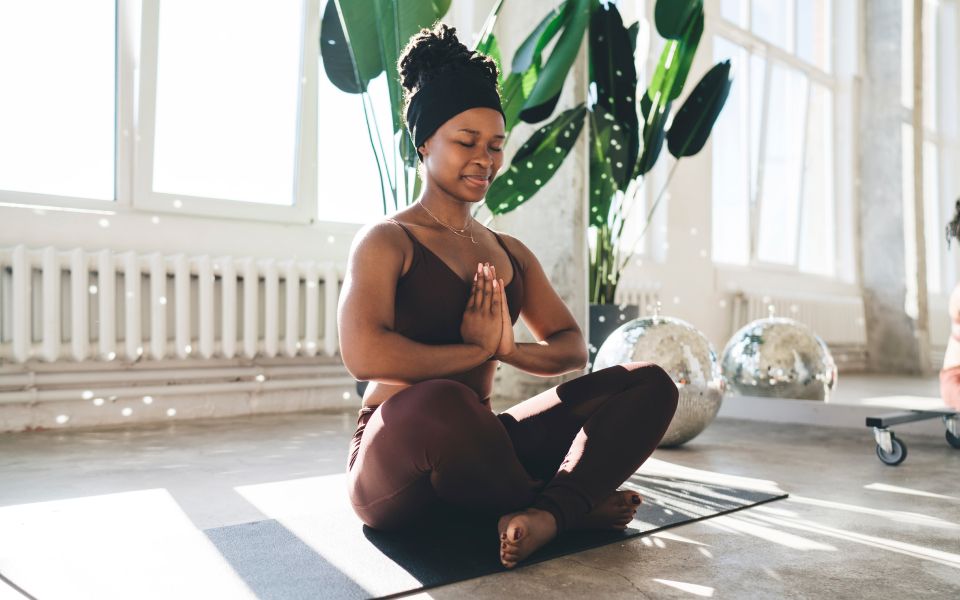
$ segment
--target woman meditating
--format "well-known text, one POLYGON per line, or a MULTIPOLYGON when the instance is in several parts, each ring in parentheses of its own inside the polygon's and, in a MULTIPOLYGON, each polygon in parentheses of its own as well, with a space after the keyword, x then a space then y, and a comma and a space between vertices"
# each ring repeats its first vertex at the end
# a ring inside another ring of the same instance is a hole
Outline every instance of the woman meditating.
POLYGON ((494 61, 461 45, 452 28, 439 24, 412 37, 398 64, 407 97, 406 122, 420 158, 421 196, 414 204, 360 230, 352 245, 337 315, 343 363, 355 378, 368 381, 347 463, 349 496, 356 514, 372 529, 397 529, 442 507, 499 517, 500 561, 509 569, 567 529, 627 527, 641 497, 616 488, 638 469, 659 444, 676 410, 678 390, 667 373, 654 364, 632 363, 607 368, 563 383, 495 415, 489 403, 497 364, 504 363, 538 376, 554 376, 582 369, 588 358, 582 331, 531 251, 516 238, 487 229, 471 218, 471 207, 481 202, 503 162, 505 131, 494 61), (538 342, 516 343, 512 326, 521 317, 538 342))

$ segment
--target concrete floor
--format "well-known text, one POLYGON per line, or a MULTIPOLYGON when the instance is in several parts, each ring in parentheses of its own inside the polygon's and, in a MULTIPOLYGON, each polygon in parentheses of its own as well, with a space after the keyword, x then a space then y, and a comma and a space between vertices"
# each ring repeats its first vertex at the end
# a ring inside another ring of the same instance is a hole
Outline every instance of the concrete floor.
MULTIPOLYGON (((874 595, 898 598, 960 598, 960 454, 941 439, 910 435, 910 425, 896 429, 909 446, 907 462, 893 469, 876 460, 871 431, 719 419, 700 436, 680 449, 656 451, 654 459, 684 467, 775 484, 792 496, 788 499, 527 567, 430 590, 412 597, 453 598, 577 598, 589 595, 595 598, 862 598, 874 595)), ((126 493, 140 493, 138 504, 149 512, 111 516, 128 520, 127 528, 145 527, 172 505, 189 531, 268 518, 235 490, 240 486, 342 473, 356 412, 291 414, 161 424, 130 429, 44 432, 0 435, 0 573, 4 573, 4 561, 34 551, 45 557, 36 565, 37 571, 68 571, 71 553, 85 552, 98 536, 35 548, 44 537, 24 528, 19 538, 2 532, 24 522, 35 508, 56 506, 65 515, 86 497, 130 498, 126 493)), ((198 583, 198 597, 233 598, 241 589, 205 589, 198 583)), ((72 574, 73 582, 73 598, 84 597, 82 575, 72 574)), ((21 598, 0 580, 0 598, 21 598)), ((197 582, 209 578, 198 566, 197 582)))

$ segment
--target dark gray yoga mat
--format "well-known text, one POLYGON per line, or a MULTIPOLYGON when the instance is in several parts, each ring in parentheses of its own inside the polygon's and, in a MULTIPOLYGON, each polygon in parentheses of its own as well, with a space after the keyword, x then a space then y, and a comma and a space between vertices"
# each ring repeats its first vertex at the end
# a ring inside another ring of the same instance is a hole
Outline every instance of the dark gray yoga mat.
MULTIPOLYGON (((246 585, 262 600, 286 600, 316 598, 376 598, 408 593, 507 570, 499 563, 499 542, 496 517, 481 517, 438 511, 429 522, 417 523, 404 531, 380 532, 363 525, 343 499, 335 481, 327 485, 314 514, 287 520, 312 542, 308 543, 279 521, 273 519, 205 530, 206 534, 246 585)), ((517 565, 515 569, 554 558, 783 498, 787 496, 662 475, 649 475, 638 472, 619 488, 637 490, 644 498, 633 523, 624 531, 571 531, 557 538, 517 565)))

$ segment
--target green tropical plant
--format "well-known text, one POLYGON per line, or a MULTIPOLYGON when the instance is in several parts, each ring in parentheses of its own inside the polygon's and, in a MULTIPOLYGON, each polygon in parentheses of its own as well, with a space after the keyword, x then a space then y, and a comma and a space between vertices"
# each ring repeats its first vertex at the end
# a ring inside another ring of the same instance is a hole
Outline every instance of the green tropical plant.
POLYGON ((325 72, 329 80, 342 91, 361 96, 368 136, 380 177, 384 214, 388 212, 387 191, 391 196, 394 210, 412 202, 418 194, 420 181, 416 175, 417 155, 403 122, 403 92, 395 66, 409 38, 424 27, 430 27, 448 12, 452 0, 328 0, 321 19, 320 50, 325 72), (370 82, 386 71, 392 126, 392 139, 382 140, 369 90, 370 82))
MULTIPOLYGON (((634 207, 643 176, 655 166, 665 140, 669 153, 678 159, 700 152, 725 102, 731 85, 729 60, 717 64, 705 74, 676 113, 668 131, 666 127, 672 104, 681 94, 703 31, 704 18, 702 0, 657 0, 654 13, 657 31, 667 40, 647 90, 639 89, 634 60, 639 23, 626 27, 614 3, 597 0, 566 0, 548 13, 518 49, 501 89, 509 107, 507 127, 510 131, 519 119, 534 124, 551 116, 584 35, 588 35, 590 100, 562 113, 533 133, 515 154, 506 170, 491 186, 484 203, 495 216, 510 212, 534 196, 559 168, 586 124, 589 133, 591 258, 590 263, 590 300, 597 304, 612 303, 620 276, 634 254, 635 243, 621 256, 623 229, 634 207), (560 35, 545 63, 542 53, 556 35, 560 35)), ((486 29, 478 46, 499 60, 500 53, 490 27, 486 29)), ((664 194, 660 193, 648 210, 641 238, 664 194)), ((675 162, 668 181, 677 168, 675 162)))
MULTIPOLYGON (((600 304, 612 302, 621 274, 634 254, 635 243, 621 256, 624 227, 632 213, 643 176, 655 166, 664 143, 676 159, 696 154, 704 145, 730 91, 729 60, 716 64, 698 83, 675 114, 669 131, 666 127, 673 103, 681 94, 703 31, 703 0, 657 0, 653 14, 657 30, 667 41, 648 87, 640 90, 634 65, 639 23, 625 26, 614 2, 595 0, 563 0, 547 12, 515 52, 508 71, 494 29, 504 0, 497 1, 482 29, 476 49, 494 58, 500 70, 499 82, 508 137, 519 122, 536 124, 552 116, 584 37, 588 36, 590 100, 564 111, 534 132, 519 148, 504 171, 492 184, 484 203, 494 216, 508 213, 533 197, 561 166, 586 125, 589 133, 590 171, 590 300, 600 304)), ((394 209, 412 202, 419 193, 416 152, 403 124, 403 94, 394 66, 407 39, 445 15, 453 0, 328 0, 321 22, 320 47, 327 78, 342 91, 361 95, 369 138, 382 184, 384 214, 388 212, 387 189, 391 193, 394 209), (386 143, 380 139, 368 87, 371 81, 386 70, 393 134, 386 143)), ((647 212, 640 240, 663 196, 662 190, 647 212)), ((676 170, 675 162, 666 183, 676 170)))

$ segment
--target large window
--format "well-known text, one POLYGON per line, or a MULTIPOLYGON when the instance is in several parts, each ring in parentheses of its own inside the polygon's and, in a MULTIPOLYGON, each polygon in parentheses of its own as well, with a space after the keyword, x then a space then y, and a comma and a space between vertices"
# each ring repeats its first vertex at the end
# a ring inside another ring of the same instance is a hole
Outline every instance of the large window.
POLYGON ((137 150, 135 197, 138 204, 155 209, 305 223, 315 217, 315 170, 308 126, 315 126, 315 100, 311 100, 306 74, 317 61, 317 4, 308 0, 247 0, 145 0, 143 4, 143 57, 141 71, 141 135, 137 150))
POLYGON ((0 192, 18 200, 26 200, 37 195, 51 195, 97 200, 114 200, 115 69, 116 13, 114 0, 90 0, 83 2, 72 0, 0 0, 0 136, 0 192))
POLYGON ((734 85, 713 137, 713 255, 715 262, 739 265, 766 265, 851 281, 853 277, 851 217, 852 196, 844 181, 838 180, 838 169, 850 169, 850 158, 836 149, 849 141, 852 130, 836 127, 838 110, 849 114, 849 95, 840 93, 843 85, 835 67, 832 4, 826 0, 720 0, 719 15, 710 15, 714 61, 730 59, 734 67, 734 85))
MULTIPOLYGON (((957 277, 956 261, 952 260, 945 243, 944 229, 953 215, 955 203, 960 193, 960 182, 956 174, 960 165, 958 117, 956 108, 960 99, 958 71, 958 35, 960 31, 960 9, 956 0, 924 0, 921 22, 923 32, 922 51, 923 142, 922 161, 924 240, 927 286, 931 295, 948 294, 957 277)), ((916 274, 915 183, 913 108, 914 63, 913 2, 903 2, 902 27, 901 99, 903 107, 902 143, 903 161, 904 232, 907 241, 906 265, 908 287, 915 289, 916 274)), ((908 312, 915 313, 916 306, 908 306, 908 312)))
POLYGON ((317 140, 317 73, 320 0, 88 0, 0 0, 0 139, 0 202, 119 211, 160 211, 307 224, 316 218, 317 140))

